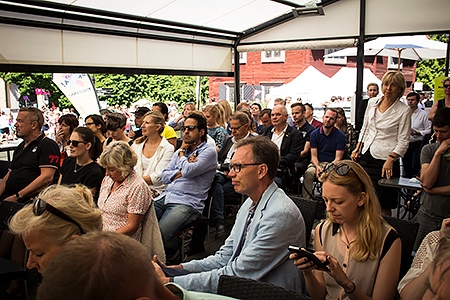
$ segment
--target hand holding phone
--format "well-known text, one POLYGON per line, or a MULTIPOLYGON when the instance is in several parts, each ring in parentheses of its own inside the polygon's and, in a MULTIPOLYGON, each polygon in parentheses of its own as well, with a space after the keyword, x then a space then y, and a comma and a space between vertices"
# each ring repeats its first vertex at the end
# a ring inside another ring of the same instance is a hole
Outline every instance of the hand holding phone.
POLYGON ((289 246, 288 249, 291 253, 295 253, 299 256, 297 257, 300 258, 305 257, 314 264, 316 269, 324 271, 329 272, 329 269, 326 267, 329 265, 329 261, 327 260, 323 262, 317 258, 318 257, 313 254, 315 253, 310 252, 303 248, 301 248, 297 246, 289 246))

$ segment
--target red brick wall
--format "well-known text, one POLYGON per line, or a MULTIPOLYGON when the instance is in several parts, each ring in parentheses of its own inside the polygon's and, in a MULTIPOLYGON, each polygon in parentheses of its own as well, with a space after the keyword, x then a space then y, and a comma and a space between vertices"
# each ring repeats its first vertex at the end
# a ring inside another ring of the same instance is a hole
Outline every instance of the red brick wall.
MULTIPOLYGON (((251 52, 247 53, 247 64, 240 64, 241 77, 240 75, 241 84, 254 85, 259 85, 262 83, 287 83, 291 81, 303 72, 310 65, 314 67, 329 77, 333 76, 344 65, 336 65, 324 64, 323 58, 324 50, 287 50, 285 53, 285 63, 261 63, 261 52, 251 52)), ((365 57, 364 68, 370 68, 373 73, 380 79, 387 70, 388 57, 365 57)), ((233 83, 235 78, 229 77, 209 77, 209 88, 210 98, 219 98, 219 86, 225 83, 233 83)), ((407 92, 411 91, 411 83, 415 81, 416 66, 415 61, 404 61, 402 72, 407 82, 407 92)), ((356 67, 356 57, 347 57, 347 67, 356 67)))

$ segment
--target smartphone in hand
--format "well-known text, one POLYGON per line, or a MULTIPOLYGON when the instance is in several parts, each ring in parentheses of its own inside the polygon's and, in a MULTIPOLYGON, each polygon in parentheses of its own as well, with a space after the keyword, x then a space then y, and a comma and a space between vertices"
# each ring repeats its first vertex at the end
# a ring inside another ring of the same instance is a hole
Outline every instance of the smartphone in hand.
POLYGON ((323 262, 316 257, 313 253, 297 246, 289 246, 288 249, 291 253, 295 253, 297 254, 299 258, 306 257, 308 260, 313 262, 316 267, 317 270, 321 270, 324 271, 329 272, 329 269, 327 267, 329 263, 328 259, 324 262, 323 262))

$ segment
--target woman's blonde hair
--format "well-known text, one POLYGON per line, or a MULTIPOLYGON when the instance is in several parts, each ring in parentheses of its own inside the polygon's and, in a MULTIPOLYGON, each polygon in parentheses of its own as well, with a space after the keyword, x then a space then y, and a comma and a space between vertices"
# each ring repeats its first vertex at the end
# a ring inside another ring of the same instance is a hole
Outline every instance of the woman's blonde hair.
POLYGON ((406 88, 406 82, 404 77, 402 73, 398 71, 388 71, 383 75, 382 80, 382 85, 387 84, 391 82, 396 84, 400 89, 400 91, 396 97, 396 99, 398 99, 403 96, 406 88))
POLYGON ((224 113, 223 108, 220 106, 216 104, 208 104, 210 105, 206 105, 203 109, 203 112, 208 112, 216 118, 216 122, 221 126, 225 128, 224 113))
POLYGON ((228 123, 231 116, 233 112, 231 107, 228 101, 224 99, 218 101, 218 105, 223 109, 224 115, 224 119, 225 123, 228 123))
POLYGON ((109 144, 104 150, 98 160, 98 164, 104 168, 112 168, 121 171, 123 177, 128 176, 133 169, 136 164, 138 159, 136 154, 126 142, 120 141, 116 141, 109 144))
MULTIPOLYGON (((160 125, 160 127, 158 130, 159 135, 161 135, 164 130, 165 124, 165 120, 163 114, 158 111, 148 111, 143 117, 144 120, 147 117, 151 117, 154 124, 156 125, 160 125)), ((147 138, 146 136, 142 136, 135 140, 136 145, 137 144, 139 144, 145 141, 147 138)))
MULTIPOLYGON (((379 256, 382 239, 383 220, 381 216, 381 208, 370 178, 363 168, 358 164, 350 160, 344 160, 335 164, 335 168, 328 172, 324 172, 319 179, 322 182, 328 181, 333 184, 344 187, 353 195, 359 197, 363 192, 365 193, 363 205, 359 207, 359 212, 357 228, 357 238, 351 249, 351 256, 358 261, 365 261, 369 259, 374 259, 379 256), (349 165, 350 169, 346 175, 341 176, 336 173, 336 169, 343 164, 349 165)), ((329 212, 326 219, 333 223, 337 223, 329 212)))
MULTIPOLYGON (((102 219, 100 209, 96 208, 91 191, 86 187, 82 185, 69 186, 59 185, 52 185, 43 190, 37 197, 44 200, 71 218, 79 224, 85 232, 98 231, 102 231, 102 219)), ((74 234, 80 234, 80 230, 76 225, 61 218, 47 211, 37 217, 33 212, 33 205, 31 204, 26 206, 15 214, 10 221, 9 228, 13 233, 24 236, 34 232, 39 232, 45 234, 54 243, 61 245, 69 241, 74 234)))

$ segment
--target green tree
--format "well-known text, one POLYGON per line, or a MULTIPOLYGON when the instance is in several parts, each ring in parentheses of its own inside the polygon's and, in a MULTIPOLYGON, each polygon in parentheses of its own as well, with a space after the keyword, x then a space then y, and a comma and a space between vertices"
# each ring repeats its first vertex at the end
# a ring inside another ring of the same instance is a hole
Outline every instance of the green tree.
MULTIPOLYGON (((439 76, 446 76, 445 67, 445 59, 433 59, 431 60, 427 60, 421 61, 417 63, 416 74, 416 81, 424 83, 424 90, 432 90, 434 87, 435 78, 439 76)), ((446 43, 448 42, 449 37, 446 33, 441 35, 430 35, 430 39, 446 43)))

